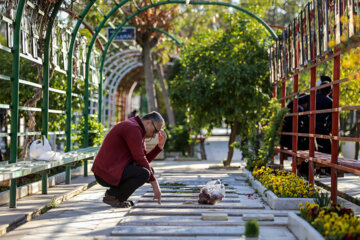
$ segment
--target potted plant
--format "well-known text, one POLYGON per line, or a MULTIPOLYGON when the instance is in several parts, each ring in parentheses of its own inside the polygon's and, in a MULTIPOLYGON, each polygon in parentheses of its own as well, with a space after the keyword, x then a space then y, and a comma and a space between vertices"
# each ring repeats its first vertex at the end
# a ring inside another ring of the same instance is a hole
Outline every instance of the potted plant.
POLYGON ((259 226, 257 220, 249 220, 251 221, 247 221, 245 225, 245 236, 247 240, 253 239, 251 240, 257 240, 259 236, 259 226))

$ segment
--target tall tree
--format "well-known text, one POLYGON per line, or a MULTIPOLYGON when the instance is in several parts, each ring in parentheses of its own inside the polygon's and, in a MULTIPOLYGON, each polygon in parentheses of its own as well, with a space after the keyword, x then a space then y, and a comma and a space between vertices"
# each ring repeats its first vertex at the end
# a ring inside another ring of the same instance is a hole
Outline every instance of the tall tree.
MULTIPOLYGON (((148 104, 148 111, 152 111, 157 110, 157 105, 155 99, 155 92, 154 79, 152 67, 151 50, 158 42, 162 34, 152 29, 151 27, 155 27, 168 31, 170 27, 170 23, 177 13, 177 6, 162 6, 161 8, 157 7, 149 9, 137 15, 137 16, 130 20, 130 24, 137 26, 136 38, 136 42, 142 47, 142 59, 144 68, 145 76, 146 88, 148 104)), ((124 7, 124 12, 126 16, 129 16, 138 10, 146 6, 150 5, 153 1, 141 1, 137 3, 133 2, 133 4, 128 6, 124 7)))
POLYGON ((225 118, 231 125, 231 134, 229 142, 229 150, 227 159, 223 164, 230 165, 233 153, 232 145, 238 132, 242 136, 246 136, 247 128, 258 120, 258 115, 264 103, 270 98, 270 84, 268 80, 268 59, 266 50, 267 40, 267 32, 256 23, 248 21, 240 14, 225 17, 226 22, 230 27, 224 31, 208 31, 195 35, 192 43, 182 49, 181 59, 183 67, 180 72, 171 83, 171 96, 176 105, 188 110, 190 117, 190 123, 196 131, 206 126, 210 128, 220 123, 225 118))
POLYGON ((172 108, 168 94, 168 90, 165 82, 164 75, 163 65, 162 64, 161 59, 158 55, 158 57, 155 57, 157 61, 156 60, 155 66, 158 78, 162 91, 164 101, 168 118, 169 125, 175 126, 175 117, 174 112, 172 108))

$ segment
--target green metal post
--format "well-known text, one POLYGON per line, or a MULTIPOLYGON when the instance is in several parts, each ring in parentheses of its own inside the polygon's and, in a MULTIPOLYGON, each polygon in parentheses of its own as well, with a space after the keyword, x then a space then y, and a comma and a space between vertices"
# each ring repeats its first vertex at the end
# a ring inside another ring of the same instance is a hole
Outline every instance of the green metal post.
POLYGON ((66 149, 65 151, 67 152, 71 150, 71 115, 72 109, 71 111, 72 99, 72 84, 73 64, 72 57, 73 53, 75 40, 80 26, 81 25, 83 20, 92 6, 96 1, 97 0, 90 0, 90 1, 86 6, 82 13, 80 15, 76 25, 73 31, 72 31, 70 44, 68 54, 68 60, 67 81, 67 86, 66 113, 66 149))
POLYGON ((83 161, 84 165, 83 167, 84 171, 84 177, 87 177, 88 175, 88 160, 85 160, 83 161))
MULTIPOLYGON (((12 101, 11 108, 11 133, 10 156, 10 163, 16 163, 17 159, 18 143, 18 115, 19 105, 18 107, 19 101, 19 80, 20 58, 20 30, 21 20, 25 4, 25 0, 19 0, 18 4, 14 26, 14 32, 13 47, 12 51, 13 55, 12 68, 12 74, 11 81, 12 93, 11 97, 12 101)), ((11 180, 10 193, 10 208, 16 208, 16 187, 17 179, 11 180)))
POLYGON ((68 166, 67 164, 66 169, 66 177, 65 182, 66 184, 70 184, 71 182, 71 166, 68 166))
POLYGON ((43 173, 42 176, 42 194, 47 194, 47 189, 48 185, 47 187, 48 181, 47 182, 48 178, 48 173, 43 173))
POLYGON ((43 97, 42 118, 42 135, 48 136, 48 119, 49 113, 48 115, 49 105, 49 72, 50 56, 49 58, 50 52, 50 42, 53 25, 55 21, 55 18, 60 8, 61 4, 64 1, 60 0, 56 4, 53 9, 47 29, 45 41, 44 59, 43 64, 43 97))
POLYGON ((102 107, 103 91, 103 84, 102 71, 100 71, 99 74, 99 81, 98 98, 98 122, 99 124, 102 120, 101 121, 102 115, 102 107))
MULTIPOLYGON (((95 30, 89 45, 86 58, 85 79, 85 91, 84 96, 85 106, 84 113, 85 111, 84 120, 84 146, 87 147, 88 145, 88 91, 89 77, 90 59, 93 47, 98 35, 108 19, 123 5, 130 0, 122 0, 121 2, 111 9, 109 13, 105 16, 101 22, 95 30)), ((103 94, 102 92, 103 84, 102 77, 102 73, 100 70, 100 79, 98 92, 99 96, 98 103, 98 122, 101 122, 102 98, 103 94)))
MULTIPOLYGON (((147 10, 147 9, 155 7, 162 5, 173 4, 183 4, 187 3, 183 0, 167 0, 169 1, 158 2, 147 6, 137 11, 125 19, 122 24, 118 26, 106 45, 101 57, 100 70, 99 68, 100 74, 100 82, 102 82, 102 72, 103 70, 107 52, 113 40, 122 27, 124 27, 127 22, 140 13, 147 10)), ((254 14, 249 11, 238 6, 234 5, 230 3, 217 2, 201 1, 190 1, 190 4, 195 5, 214 5, 230 7, 243 12, 248 15, 254 18, 265 27, 272 37, 273 37, 276 41, 277 37, 275 33, 268 24, 267 24, 260 18, 254 14)), ((89 49, 91 50, 90 47, 89 45, 89 49)))
MULTIPOLYGON (((42 119, 42 134, 46 137, 48 137, 48 133, 49 99, 49 71, 50 57, 49 59, 50 51, 50 42, 53 25, 55 21, 55 18, 59 10, 63 0, 59 0, 55 5, 51 15, 50 20, 48 24, 47 29, 45 41, 44 59, 43 70, 43 96, 42 119)), ((48 176, 47 172, 46 174, 42 174, 42 194, 47 194, 48 176)))

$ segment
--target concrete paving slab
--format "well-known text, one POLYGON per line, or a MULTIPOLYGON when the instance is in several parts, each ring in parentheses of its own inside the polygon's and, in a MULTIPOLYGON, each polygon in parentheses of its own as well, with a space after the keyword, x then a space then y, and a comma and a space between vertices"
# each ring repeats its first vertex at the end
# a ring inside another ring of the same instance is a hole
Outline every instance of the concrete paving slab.
MULTIPOLYGON (((171 236, 171 240, 219 240, 219 237, 215 237, 205 236, 206 237, 198 236, 180 236, 174 237, 176 236, 171 236)), ((141 238, 139 239, 146 240, 169 240, 169 236, 157 236, 153 237, 145 236, 141 236, 141 238)), ((245 238, 236 236, 234 237, 227 237, 223 236, 222 235, 221 240, 245 240, 245 238)), ((121 236, 120 239, 123 240, 134 240, 134 239, 133 235, 132 237, 121 236)), ((114 236, 110 237, 105 239, 119 239, 119 237, 115 237, 114 236)), ((102 240, 101 238, 97 240, 102 240)))
POLYGON ((160 174, 160 176, 189 175, 189 176, 205 174, 227 174, 236 177, 240 176, 245 176, 243 171, 244 170, 238 167, 234 169, 224 168, 216 168, 218 169, 213 168, 213 169, 208 167, 211 166, 215 166, 211 164, 206 164, 208 165, 201 165, 206 167, 197 168, 193 168, 190 166, 184 166, 180 169, 172 168, 174 169, 164 169, 160 174))
MULTIPOLYGON (((225 213, 204 213, 200 216, 155 216, 151 215, 141 216, 127 216, 121 220, 118 224, 120 226, 177 226, 181 227, 186 226, 233 226, 244 226, 246 222, 242 217, 229 216, 225 213), (208 221, 204 221, 204 216, 209 220, 213 220, 209 223, 208 221)), ((270 221, 263 221, 259 222, 259 226, 287 226, 288 217, 278 217, 274 220, 270 221)))
POLYGON ((255 220, 260 221, 274 221, 274 215, 272 214, 267 214, 260 213, 256 214, 243 214, 242 219, 245 221, 255 220))
MULTIPOLYGON (((193 201, 197 202, 199 198, 200 197, 196 196, 192 197, 185 197, 181 198, 177 197, 174 198, 170 197, 162 198, 161 203, 170 202, 182 204, 182 203, 187 204, 184 202, 189 202, 193 201)), ((221 202, 234 203, 240 203, 240 199, 238 198, 225 198, 227 197, 223 198, 221 202)), ((139 204, 141 202, 151 202, 155 201, 150 198, 143 198, 139 200, 139 204)))
POLYGON ((201 216, 201 220, 206 221, 228 221, 229 219, 228 214, 224 213, 202 213, 201 216))
MULTIPOLYGON (((169 216, 174 216, 178 215, 183 216, 199 216, 205 212, 214 212, 225 213, 231 216, 243 216, 243 214, 255 214, 259 213, 268 214, 272 214, 276 217, 287 217, 289 212, 292 212, 288 210, 274 210, 260 209, 262 210, 256 209, 205 209, 183 208, 179 209, 163 208, 158 208, 149 210, 145 208, 134 208, 129 211, 127 216, 136 215, 145 215, 143 216, 149 215, 156 216, 154 215, 169 216)), ((295 211, 295 213, 299 213, 299 211, 295 211)))
MULTIPOLYGON (((173 182, 175 181, 169 182, 163 181, 159 179, 157 179, 160 185, 160 187, 167 187, 171 188, 186 187, 192 187, 190 188, 197 187, 203 187, 210 181, 181 181, 173 182)), ((226 181, 222 181, 222 182, 225 186, 226 187, 232 187, 249 186, 247 182, 243 181, 227 180, 226 181)))
POLYGON ((194 178, 200 177, 204 178, 223 177, 232 177, 231 175, 227 173, 223 173, 216 171, 210 173, 209 171, 192 171, 187 173, 181 172, 183 173, 175 172, 169 172, 167 171, 160 174, 161 177, 166 176, 175 176, 179 178, 185 177, 194 178))
POLYGON ((189 202, 186 204, 172 203, 168 203, 166 202, 160 205, 154 202, 155 203, 139 203, 135 205, 135 208, 203 208, 218 209, 216 208, 223 209, 263 209, 265 205, 257 203, 252 203, 250 202, 245 204, 240 202, 241 203, 232 203, 222 202, 215 204, 217 205, 212 205, 198 204, 197 201, 191 201, 193 202, 189 202))
MULTIPOLYGON (((167 226, 152 227, 144 227, 142 232, 139 232, 138 227, 130 226, 120 226, 115 228, 111 235, 116 236, 121 236, 122 240, 127 236, 141 236, 141 237, 145 236, 168 237, 180 237, 184 236, 193 237, 205 237, 201 239, 217 239, 225 237, 237 237, 233 239, 245 239, 243 236, 244 231, 244 227, 240 226, 232 227, 218 227, 214 228, 210 227, 183 227, 183 228, 167 226)), ((296 239, 290 231, 285 227, 265 227, 265 226, 260 229, 260 239, 273 240, 294 240, 296 239)))
POLYGON ((240 177, 235 177, 235 181, 246 181, 247 179, 247 178, 245 175, 240 177))
MULTIPOLYGON (((166 193, 162 193, 162 199, 168 198, 169 197, 174 198, 191 197, 199 197, 199 193, 174 193, 164 192, 166 193)), ((226 194, 225 198, 239 198, 239 195, 237 194, 226 194)), ((147 192, 141 197, 144 198, 151 198, 153 197, 153 193, 147 192)))
MULTIPOLYGON (((161 188, 162 193, 193 193, 200 193, 200 188, 182 188, 175 189, 171 188, 161 188)), ((234 190, 226 190, 226 194, 231 193, 229 194, 234 194, 238 193, 234 190)), ((148 190, 148 192, 152 192, 152 190, 148 190)))
POLYGON ((255 191, 254 190, 250 190, 236 191, 235 189, 235 192, 239 195, 251 195, 255 194, 255 191))
POLYGON ((199 227, 191 227, 185 226, 181 227, 177 226, 144 226, 140 228, 136 226, 117 226, 112 232, 112 236, 239 236, 243 235, 244 231, 244 227, 239 226, 231 227, 226 226, 216 227, 203 226, 199 227))

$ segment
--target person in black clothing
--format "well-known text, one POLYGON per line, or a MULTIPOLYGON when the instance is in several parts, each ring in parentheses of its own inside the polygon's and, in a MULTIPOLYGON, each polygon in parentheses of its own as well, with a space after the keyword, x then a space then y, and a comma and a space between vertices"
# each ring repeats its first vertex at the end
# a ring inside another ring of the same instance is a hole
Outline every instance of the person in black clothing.
MULTIPOLYGON (((300 115, 298 118, 298 132, 301 133, 308 133, 309 131, 309 116, 307 115, 300 115)), ((298 112, 302 112, 306 111, 307 108, 308 110, 308 96, 310 95, 303 94, 299 96, 298 101, 298 112)), ((285 117, 284 122, 282 128, 282 132, 293 132, 293 117, 291 116, 287 116, 289 117, 285 117)), ((280 142, 281 146, 283 146, 289 149, 292 149, 292 136, 290 135, 281 135, 280 142)), ((304 150, 308 149, 309 143, 308 137, 298 137, 298 150, 304 150)), ((288 108, 290 113, 293 113, 293 101, 291 101, 287 104, 287 108, 288 108)))
MULTIPOLYGON (((328 135, 331 133, 332 125, 332 119, 331 112, 327 113, 320 113, 316 114, 315 134, 328 135)), ((332 91, 331 86, 319 89, 316 95, 316 110, 323 110, 332 108, 332 91)), ((330 139, 316 138, 315 145, 315 150, 321 152, 331 154, 331 143, 330 139)), ((309 133, 309 115, 300 115, 298 119, 298 133, 309 133)), ((306 111, 310 110, 310 94, 303 94, 298 99, 298 103, 299 107, 298 112, 306 111)), ((280 144, 288 149, 292 149, 292 135, 282 135, 280 140, 280 144)), ((298 150, 305 150, 309 149, 309 142, 308 137, 298 137, 298 150)), ((292 117, 285 117, 282 132, 292 132, 292 117)), ((307 176, 308 170, 308 164, 303 162, 299 170, 300 175, 304 175, 307 176)), ((320 86, 331 82, 331 78, 327 76, 321 76, 319 80, 321 81, 320 86)), ((293 112, 293 101, 290 101, 287 106, 290 110, 290 112, 293 112)), ((322 170, 323 174, 325 172, 322 170)))
MULTIPOLYGON (((330 135, 332 128, 332 116, 331 111, 327 113, 320 113, 316 114, 316 120, 315 133, 323 135, 330 135)), ((330 85, 326 87, 318 90, 316 97, 316 109, 319 110, 331 109, 333 101, 332 96, 332 90, 330 85)), ((316 138, 316 147, 317 151, 329 154, 331 154, 331 140, 322 138, 316 138)), ((331 82, 331 78, 327 76, 321 76, 321 85, 323 85, 331 82)))

